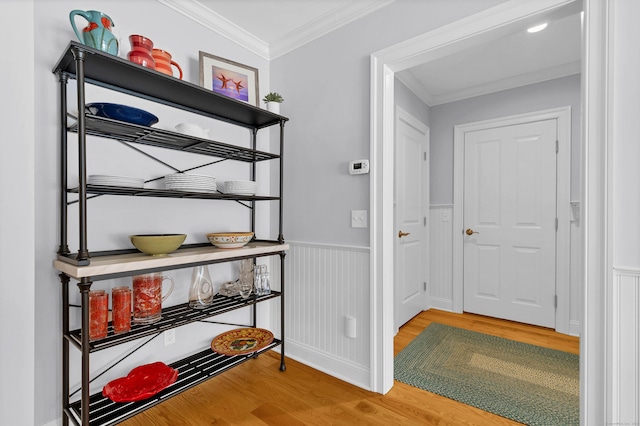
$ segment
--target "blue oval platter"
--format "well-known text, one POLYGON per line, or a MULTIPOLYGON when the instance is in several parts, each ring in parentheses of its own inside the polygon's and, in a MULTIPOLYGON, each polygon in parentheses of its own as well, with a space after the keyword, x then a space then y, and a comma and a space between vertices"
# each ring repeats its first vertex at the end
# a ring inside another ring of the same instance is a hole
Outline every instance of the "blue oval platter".
POLYGON ((120 104, 106 103, 91 103, 86 105, 87 110, 93 115, 145 126, 150 126, 157 123, 160 120, 156 116, 146 111, 136 108, 120 104))

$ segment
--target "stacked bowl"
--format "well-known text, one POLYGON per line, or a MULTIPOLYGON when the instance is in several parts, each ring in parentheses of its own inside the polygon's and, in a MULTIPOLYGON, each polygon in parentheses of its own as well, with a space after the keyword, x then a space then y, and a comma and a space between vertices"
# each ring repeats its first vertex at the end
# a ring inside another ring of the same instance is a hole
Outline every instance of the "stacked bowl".
POLYGON ((253 195, 256 193, 257 185, 255 181, 231 180, 224 183, 224 194, 249 195, 253 195))
POLYGON ((171 190, 191 192, 196 192, 211 193, 216 191, 216 178, 211 176, 194 174, 178 173, 167 175, 164 178, 165 184, 165 188, 171 190))

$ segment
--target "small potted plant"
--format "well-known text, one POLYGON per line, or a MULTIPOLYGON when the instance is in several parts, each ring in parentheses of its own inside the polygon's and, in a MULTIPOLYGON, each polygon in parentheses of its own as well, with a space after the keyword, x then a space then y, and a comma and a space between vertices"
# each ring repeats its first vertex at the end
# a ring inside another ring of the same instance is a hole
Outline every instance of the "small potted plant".
POLYGON ((280 104, 284 101, 283 97, 279 94, 275 92, 270 92, 262 99, 266 104, 267 110, 275 113, 279 114, 279 108, 280 104))

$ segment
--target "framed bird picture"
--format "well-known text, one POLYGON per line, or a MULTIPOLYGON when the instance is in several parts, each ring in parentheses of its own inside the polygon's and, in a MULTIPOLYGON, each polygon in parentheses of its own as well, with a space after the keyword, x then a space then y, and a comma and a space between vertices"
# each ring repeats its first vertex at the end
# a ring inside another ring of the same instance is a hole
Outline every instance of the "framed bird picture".
POLYGON ((200 86, 208 89, 225 96, 257 106, 259 106, 258 69, 200 51, 199 53, 200 75, 200 86))

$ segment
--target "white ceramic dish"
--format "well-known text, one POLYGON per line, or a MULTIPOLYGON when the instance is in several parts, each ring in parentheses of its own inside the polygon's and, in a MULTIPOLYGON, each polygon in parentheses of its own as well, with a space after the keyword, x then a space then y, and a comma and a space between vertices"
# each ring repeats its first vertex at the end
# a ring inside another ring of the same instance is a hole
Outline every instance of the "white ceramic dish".
POLYGON ((228 232, 224 233, 213 233, 207 234, 207 237, 212 244, 219 248, 229 249, 230 248, 238 248, 242 247, 251 241, 253 237, 254 233, 252 232, 228 232))

